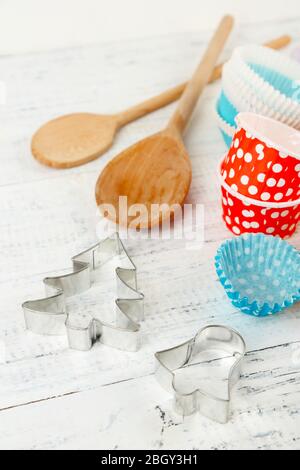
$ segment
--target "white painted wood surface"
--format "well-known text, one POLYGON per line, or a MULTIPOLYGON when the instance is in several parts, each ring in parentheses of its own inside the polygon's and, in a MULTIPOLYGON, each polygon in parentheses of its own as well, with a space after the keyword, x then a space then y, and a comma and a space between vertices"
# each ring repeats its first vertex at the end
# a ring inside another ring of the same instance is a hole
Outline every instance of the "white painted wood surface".
MULTIPOLYGON (((142 349, 137 353, 123 353, 97 344, 88 354, 68 350, 65 338, 50 338, 37 336, 25 331, 21 303, 27 299, 43 295, 42 277, 57 273, 69 265, 71 256, 95 241, 98 218, 93 194, 96 178, 107 161, 127 145, 163 127, 171 114, 173 105, 126 127, 118 136, 114 146, 103 158, 79 168, 59 171, 42 166, 31 157, 29 147, 30 135, 43 122, 57 115, 73 111, 112 112, 122 109, 187 78, 200 56, 207 34, 190 33, 158 38, 55 51, 44 54, 0 57, 0 79, 7 84, 7 104, 1 107, 0 171, 0 284, 1 304, 0 327, 0 448, 46 449, 87 448, 107 449, 114 448, 179 449, 300 448, 300 313, 298 305, 276 317, 261 319, 247 317, 232 307, 217 279, 214 268, 214 254, 221 241, 230 236, 220 217, 219 192, 215 169, 219 158, 226 150, 215 124, 213 110, 220 83, 209 87, 201 100, 185 138, 192 160, 194 177, 189 201, 205 203, 205 245, 201 251, 187 251, 183 243, 174 241, 128 241, 126 245, 138 267, 140 286, 146 296, 142 349), (226 426, 216 424, 198 415, 183 420, 173 412, 170 396, 160 389, 153 376, 153 354, 157 350, 173 346, 193 336, 200 327, 213 323, 227 324, 239 330, 244 336, 249 349, 242 379, 234 392, 231 421, 226 426)), ((261 42, 288 31, 300 43, 300 18, 275 24, 266 23, 263 28, 246 27, 243 32, 235 35, 227 49, 227 56, 233 43, 261 42)), ((103 301, 110 279, 98 288, 103 301)), ((300 250, 299 231, 291 241, 300 250)), ((87 308, 94 308, 91 299, 87 308)))

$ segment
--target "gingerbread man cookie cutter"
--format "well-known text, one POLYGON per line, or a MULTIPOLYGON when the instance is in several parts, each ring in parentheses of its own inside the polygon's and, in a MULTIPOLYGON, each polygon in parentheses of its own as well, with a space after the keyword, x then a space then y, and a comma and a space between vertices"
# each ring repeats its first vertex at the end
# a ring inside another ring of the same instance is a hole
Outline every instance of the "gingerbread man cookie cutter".
POLYGON ((219 423, 226 423, 229 419, 231 395, 232 389, 240 378, 242 362, 246 352, 246 346, 244 341, 239 333, 227 327, 218 325, 216 326, 208 326, 202 329, 191 340, 172 348, 155 353, 156 363, 156 370, 155 374, 156 378, 162 387, 173 395, 175 400, 175 411, 184 416, 187 416, 197 412, 219 423), (207 352, 213 350, 217 350, 235 359, 234 363, 231 367, 228 376, 228 391, 227 398, 221 398, 215 394, 205 392, 201 389, 201 385, 196 389, 189 393, 184 393, 176 383, 175 371, 189 366, 192 372, 193 367, 192 361, 200 352, 207 352))

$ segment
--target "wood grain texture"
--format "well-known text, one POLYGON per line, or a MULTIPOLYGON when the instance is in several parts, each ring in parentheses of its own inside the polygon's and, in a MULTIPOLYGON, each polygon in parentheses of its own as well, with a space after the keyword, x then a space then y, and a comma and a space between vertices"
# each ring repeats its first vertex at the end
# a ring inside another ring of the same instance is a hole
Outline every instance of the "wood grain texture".
MULTIPOLYGON (((41 163, 54 168, 63 169, 79 166, 87 163, 97 158, 110 148, 113 142, 117 130, 129 123, 169 104, 178 99, 182 94, 188 83, 186 82, 168 90, 114 115, 103 115, 88 113, 75 113, 59 117, 48 122, 43 125, 34 133, 31 143, 31 147, 32 155, 41 163)), ((290 36, 286 35, 270 41, 265 44, 272 48, 277 49, 285 47, 291 40, 290 36)), ((215 66, 210 78, 210 84, 221 77, 223 64, 215 66)))
MULTIPOLYGON (((31 144, 31 150, 34 157, 43 164, 57 168, 63 169, 78 166, 93 160, 101 155, 112 145, 115 133, 119 127, 166 105, 178 98, 183 90, 182 87, 176 87, 114 116, 99 115, 88 113, 77 113, 59 117, 45 124, 34 133, 31 144)), ((215 60, 224 44, 224 40, 228 35, 233 26, 233 19, 228 16, 223 19, 201 66, 202 70, 198 74, 204 86, 210 78, 219 78, 221 71, 220 67, 216 68, 215 60)), ((188 97, 184 100, 193 106, 200 93, 195 93, 194 81, 188 84, 188 97)))
POLYGON ((214 33, 200 62, 188 83, 188 84, 183 94, 180 99, 175 111, 168 125, 169 129, 175 129, 178 133, 183 134, 183 132, 188 123, 199 97, 208 83, 217 61, 234 26, 234 18, 228 15, 223 17, 217 29, 214 33))
MULTIPOLYGON (((158 95, 128 109, 118 114, 118 119, 119 125, 124 125, 146 115, 179 99, 189 82, 185 82, 158 95)), ((285 35, 266 42, 265 46, 275 49, 280 49, 285 47, 291 42, 291 38, 289 35, 285 35)), ((224 63, 219 65, 215 66, 212 74, 209 80, 209 84, 221 78, 224 63)))
POLYGON ((117 116, 104 116, 88 113, 75 113, 57 118, 45 124, 34 134, 31 144, 31 150, 34 157, 42 163, 55 168, 68 168, 81 165, 95 159, 107 150, 111 145, 118 126, 117 116))
POLYGON ((174 450, 179 449, 240 450, 267 450, 300 449, 299 428, 299 407, 295 400, 299 399, 300 377, 299 369, 290 363, 290 357, 293 353, 293 345, 277 347, 250 353, 247 358, 242 378, 234 392, 232 408, 232 419, 226 426, 214 423, 199 415, 183 418, 174 413, 170 396, 158 387, 153 376, 146 376, 80 393, 54 398, 14 409, 1 412, 1 428, 2 436, 0 448, 63 449, 151 449, 174 450), (278 360, 274 365, 274 354, 278 360))
MULTIPOLYGON (((142 349, 136 354, 123 353, 98 345, 88 353, 69 351, 66 338, 37 336, 25 331, 21 302, 44 294, 41 281, 44 276, 64 272, 72 256, 104 235, 94 201, 94 188, 99 172, 114 155, 143 137, 161 129, 170 115, 170 109, 164 109, 123 129, 116 140, 115 147, 100 160, 61 172, 38 164, 31 156, 29 148, 30 137, 39 124, 59 115, 86 109, 89 113, 108 112, 126 108, 130 105, 184 80, 187 70, 192 70, 197 56, 207 43, 208 34, 190 33, 140 41, 131 41, 39 54, 0 58, 1 77, 9 86, 6 107, 1 106, 0 163, 0 259, 3 268, 0 272, 1 313, 0 324, 0 448, 99 448, 201 449, 260 448, 300 449, 299 379, 300 363, 300 314, 299 305, 274 318, 256 319, 243 315, 231 305, 217 279, 213 262, 216 249, 223 240, 232 236, 221 220, 220 194, 215 170, 225 147, 214 122, 214 105, 221 86, 216 83, 207 88, 186 135, 186 142, 193 168, 193 178, 188 199, 205 205, 205 243, 201 251, 188 251, 184 242, 173 240, 124 241, 138 268, 140 287, 146 294, 142 349), (232 420, 224 427, 197 416, 183 421, 173 413, 170 398, 156 383, 153 377, 153 353, 160 349, 173 346, 192 337, 199 328, 212 323, 227 324, 241 332, 247 342, 248 350, 242 380, 234 392, 232 420)), ((235 45, 251 42, 262 42, 288 30, 296 43, 300 41, 300 18, 280 23, 264 23, 262 27, 243 25, 232 39, 235 45)), ((86 310, 95 314, 99 300, 107 309, 114 293, 114 280, 109 267, 96 291, 85 296, 86 310)), ((77 312, 80 307, 79 299, 73 298, 69 308, 77 312)), ((300 250, 299 231, 290 241, 300 250)), ((223 59, 227 57, 233 45, 229 43, 223 59)))

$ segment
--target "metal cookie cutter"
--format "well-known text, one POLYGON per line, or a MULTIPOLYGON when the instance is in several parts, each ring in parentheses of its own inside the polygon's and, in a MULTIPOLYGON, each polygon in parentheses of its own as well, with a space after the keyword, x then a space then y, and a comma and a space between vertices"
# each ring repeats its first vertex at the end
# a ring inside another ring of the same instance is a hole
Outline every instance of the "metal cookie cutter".
POLYGON ((126 351, 137 351, 140 344, 140 322, 144 319, 143 304, 144 295, 137 290, 136 268, 117 233, 101 241, 85 251, 73 257, 73 272, 64 275, 55 277, 48 277, 44 279, 47 297, 37 300, 26 301, 23 305, 26 327, 34 333, 45 335, 62 335, 67 333, 70 348, 82 351, 88 351, 97 340, 105 345, 126 351), (115 301, 116 316, 114 325, 105 323, 89 315, 83 314, 74 318, 67 313, 66 298, 79 294, 89 289, 93 283, 93 272, 114 256, 124 254, 128 267, 118 267, 115 271, 117 283, 117 291, 118 297, 115 301))
POLYGON ((242 362, 246 352, 246 346, 244 341, 240 334, 229 328, 222 326, 208 326, 199 331, 194 338, 176 347, 156 353, 155 355, 157 366, 155 376, 161 386, 174 395, 175 399, 175 410, 184 416, 190 415, 198 411, 203 415, 211 419, 220 423, 226 423, 229 418, 229 412, 232 387, 240 380, 242 362), (192 366, 191 362, 200 352, 215 350, 228 354, 236 359, 230 370, 228 378, 228 398, 224 399, 212 394, 207 393, 202 391, 200 387, 190 393, 182 393, 176 385, 175 371, 188 366, 192 366))

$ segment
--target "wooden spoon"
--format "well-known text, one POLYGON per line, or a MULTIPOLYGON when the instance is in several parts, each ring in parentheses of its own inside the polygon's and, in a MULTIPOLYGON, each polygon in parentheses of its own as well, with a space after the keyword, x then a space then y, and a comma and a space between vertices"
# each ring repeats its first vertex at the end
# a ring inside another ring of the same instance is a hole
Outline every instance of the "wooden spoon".
POLYGON ((150 227, 159 223, 164 218, 171 218, 177 208, 183 204, 190 187, 192 173, 190 160, 181 137, 199 97, 211 77, 216 62, 233 27, 233 18, 225 15, 211 40, 202 60, 188 84, 180 100, 177 108, 166 129, 137 143, 121 153, 108 163, 99 177, 96 186, 96 201, 104 215, 117 223, 134 228, 141 228, 150 227), (164 212, 157 211, 157 205, 164 205, 164 212))
MULTIPOLYGON (((101 155, 112 145, 114 137, 117 131, 126 124, 171 103, 179 98, 184 90, 187 84, 184 83, 127 110, 114 115, 100 115, 89 113, 76 113, 59 117, 43 125, 33 136, 31 146, 33 156, 42 163, 49 166, 62 169, 69 168, 81 165, 97 158, 101 155)), ((288 44, 292 39, 288 36, 283 36, 266 44, 266 46, 276 49, 283 47, 288 44)), ((210 78, 210 83, 221 77, 222 69, 222 65, 218 65, 214 70, 210 78)))

